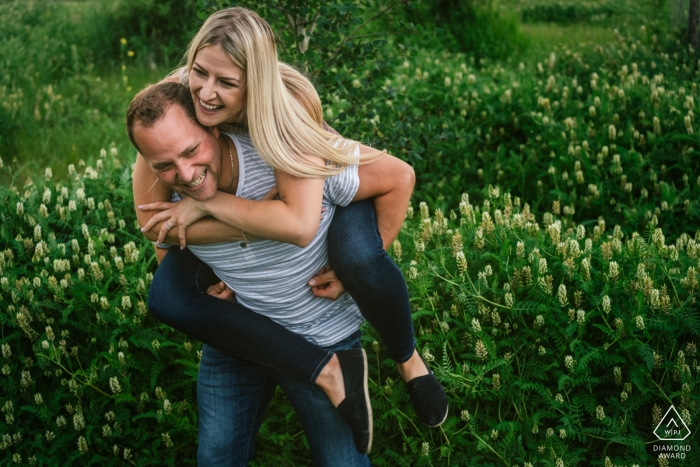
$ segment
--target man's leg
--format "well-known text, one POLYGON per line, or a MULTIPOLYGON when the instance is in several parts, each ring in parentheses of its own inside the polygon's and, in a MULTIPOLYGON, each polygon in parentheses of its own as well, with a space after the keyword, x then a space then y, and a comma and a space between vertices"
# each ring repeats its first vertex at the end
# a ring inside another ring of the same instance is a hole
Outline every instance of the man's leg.
MULTIPOLYGON (((367 467, 371 465, 368 456, 360 453, 356 450, 352 432, 350 428, 330 402, 328 398, 319 387, 300 380, 278 371, 271 371, 282 390, 290 401, 300 419, 311 448, 311 452, 315 465, 319 467, 367 467)), ((360 347, 359 332, 349 338, 327 349, 334 351, 360 347)))
POLYGON ((263 419, 266 408, 274 393, 276 385, 261 366, 229 356, 210 346, 204 344, 197 385, 197 393, 199 428, 198 465, 209 467, 246 467, 254 454, 255 438, 263 419))

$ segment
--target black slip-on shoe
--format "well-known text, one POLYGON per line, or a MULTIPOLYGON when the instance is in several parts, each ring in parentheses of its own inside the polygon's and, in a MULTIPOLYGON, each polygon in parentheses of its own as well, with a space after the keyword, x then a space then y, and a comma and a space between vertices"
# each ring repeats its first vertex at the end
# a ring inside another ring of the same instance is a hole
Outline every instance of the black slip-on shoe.
POLYGON ((361 453, 370 453, 373 437, 373 418, 368 389, 368 370, 366 354, 364 349, 351 349, 335 352, 338 358, 343 376, 346 396, 344 400, 337 406, 337 410, 350 427, 352 431, 355 444, 357 451, 361 453))
POLYGON ((432 370, 428 368, 429 374, 411 379, 405 384, 412 403, 419 420, 430 427, 435 427, 439 426, 446 420, 448 413, 448 399, 445 390, 435 376, 432 370))

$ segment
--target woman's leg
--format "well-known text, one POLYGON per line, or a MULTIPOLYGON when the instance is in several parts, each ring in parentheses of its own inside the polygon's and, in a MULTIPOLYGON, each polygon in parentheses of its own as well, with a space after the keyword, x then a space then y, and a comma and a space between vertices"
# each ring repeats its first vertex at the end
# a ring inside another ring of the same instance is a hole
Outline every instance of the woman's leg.
POLYGON ((380 334, 392 358, 396 361, 399 374, 405 382, 414 408, 420 420, 430 426, 437 426, 443 423, 448 414, 448 400, 445 392, 437 379, 424 363, 415 349, 414 331, 407 287, 401 272, 384 250, 382 240, 377 227, 376 216, 372 199, 336 208, 328 237, 330 261, 338 277, 358 305, 363 316, 380 334))
POLYGON ((158 268, 150 288, 148 304, 150 311, 156 318, 175 329, 231 355, 282 371, 308 382, 314 383, 323 369, 333 356, 332 352, 327 351, 269 319, 235 302, 218 299, 207 294, 207 287, 220 281, 211 269, 187 249, 171 248, 158 268))
MULTIPOLYGON (((340 364, 339 352, 334 353, 315 345, 264 316, 254 312, 235 302, 218 299, 207 294, 207 287, 220 281, 211 269, 188 250, 173 248, 166 255, 155 274, 149 293, 149 309, 156 318, 176 329, 206 344, 230 355, 274 369, 319 386, 325 393, 333 405, 350 413, 365 413, 368 409, 363 402, 365 397, 358 397, 357 390, 366 395, 366 371, 363 380, 357 378, 358 366, 340 364), (346 381, 352 381, 356 386, 347 386, 346 381)), ((370 430, 372 420, 371 411, 364 417, 345 418, 352 431, 359 432, 370 430)))
POLYGON ((414 353, 415 344, 408 290, 402 273, 383 249, 382 240, 377 227, 376 217, 372 199, 352 203, 345 207, 337 207, 329 230, 328 241, 330 261, 338 277, 358 305, 363 316, 380 334, 392 359, 399 363, 407 362, 414 353))

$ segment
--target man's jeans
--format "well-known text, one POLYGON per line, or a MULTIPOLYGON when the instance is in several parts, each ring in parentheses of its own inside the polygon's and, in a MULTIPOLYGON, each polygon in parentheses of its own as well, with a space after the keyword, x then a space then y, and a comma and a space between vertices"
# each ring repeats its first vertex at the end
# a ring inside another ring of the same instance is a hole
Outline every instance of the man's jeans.
MULTIPOLYGON (((367 456, 356 451, 350 429, 319 387, 295 378, 282 371, 270 369, 228 355, 208 345, 204 345, 200 366, 197 393, 199 420, 199 434, 198 465, 209 467, 230 467, 247 466, 254 453, 256 435, 263 420, 266 409, 278 384, 291 403, 300 419, 311 448, 311 452, 315 465, 319 467, 365 467, 371 465, 367 456)), ((326 349, 332 351, 359 347, 359 332, 326 349)))

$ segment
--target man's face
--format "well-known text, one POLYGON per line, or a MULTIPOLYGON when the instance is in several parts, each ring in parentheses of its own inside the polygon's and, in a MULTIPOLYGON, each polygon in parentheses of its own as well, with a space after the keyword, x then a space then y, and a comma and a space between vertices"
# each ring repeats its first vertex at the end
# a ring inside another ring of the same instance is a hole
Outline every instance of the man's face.
POLYGON ((150 127, 143 127, 137 122, 133 130, 134 137, 144 157, 161 182, 183 195, 201 201, 215 196, 221 174, 222 150, 218 140, 218 130, 214 129, 210 131, 191 121, 179 105, 173 104, 168 108, 163 116, 150 127))

